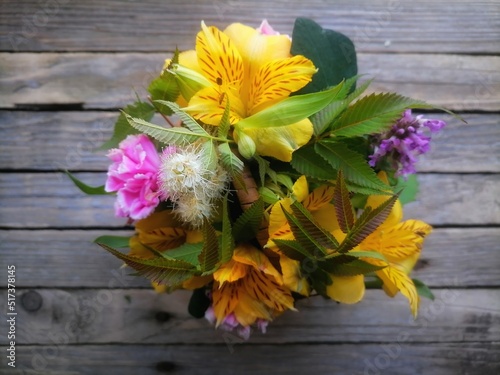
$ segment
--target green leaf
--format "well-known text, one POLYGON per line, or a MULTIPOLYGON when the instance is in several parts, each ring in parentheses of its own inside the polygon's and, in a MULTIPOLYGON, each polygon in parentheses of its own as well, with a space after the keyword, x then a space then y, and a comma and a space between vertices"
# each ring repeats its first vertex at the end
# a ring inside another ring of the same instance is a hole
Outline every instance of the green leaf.
POLYGON ((318 71, 312 78, 311 82, 298 92, 302 94, 319 91, 327 87, 338 84, 341 80, 357 75, 357 64, 355 48, 351 40, 343 34, 330 30, 324 29, 315 22, 306 18, 297 18, 293 30, 291 51, 292 55, 302 55, 312 60, 318 71))
POLYGON ((203 233, 203 245, 202 250, 198 258, 202 275, 207 275, 213 273, 217 264, 219 261, 219 256, 220 252, 219 248, 219 244, 215 230, 208 222, 205 222, 202 229, 203 233))
POLYGON ((385 266, 377 266, 359 259, 357 259, 348 263, 338 264, 330 264, 325 268, 322 262, 321 267, 326 270, 330 273, 337 276, 354 276, 368 273, 377 271, 381 269, 385 268, 385 266))
POLYGON ((395 195, 390 198, 374 209, 367 207, 356 221, 351 231, 347 235, 343 242, 342 242, 338 251, 341 252, 345 252, 353 248, 362 242, 365 238, 376 230, 380 224, 382 224, 387 218, 393 206, 398 198, 398 195, 395 195))
POLYGON ((179 84, 178 86, 177 80, 174 75, 166 71, 164 71, 159 77, 153 80, 150 84, 148 88, 152 101, 158 103, 157 110, 161 113, 167 115, 172 115, 172 110, 168 107, 158 102, 161 101, 165 101, 174 102, 178 97, 180 93, 179 84))
POLYGON ((136 134, 141 133, 129 124, 124 113, 126 113, 133 117, 147 121, 151 120, 155 112, 155 108, 148 103, 138 101, 136 103, 126 106, 123 111, 119 116, 115 124, 113 134, 111 138, 101 146, 98 149, 105 150, 118 147, 119 143, 131 134, 136 134))
POLYGON ((211 304, 212 303, 211 299, 207 296, 206 292, 206 288, 200 288, 194 290, 191 296, 188 306, 188 312, 195 318, 204 318, 206 311, 211 304))
POLYGON ((384 255, 378 252, 374 251, 349 251, 347 254, 350 256, 358 258, 371 258, 381 260, 385 262, 388 262, 384 255))
POLYGON ((205 164, 204 164, 206 169, 209 170, 213 171, 217 169, 218 165, 218 157, 217 150, 215 146, 213 141, 205 141, 202 145, 202 153, 203 157, 202 159, 205 164))
POLYGON ((314 144, 304 146, 293 152, 291 164, 294 169, 301 174, 314 178, 322 180, 330 180, 336 177, 337 171, 328 164, 324 162, 324 159, 315 152, 314 144))
POLYGON ((419 186, 418 182, 417 175, 413 174, 408 176, 406 181, 403 176, 398 179, 398 183, 395 187, 396 190, 402 190, 400 197, 400 201, 403 205, 411 202, 415 201, 419 190, 419 186))
POLYGON ((385 191, 390 190, 390 187, 382 182, 377 176, 372 168, 368 164, 366 160, 358 153, 349 149, 342 142, 322 141, 315 144, 314 150, 336 170, 342 169, 346 179, 347 180, 360 186, 385 191))
POLYGON ((129 242, 131 237, 123 236, 115 236, 106 235, 98 237, 94 241, 94 243, 100 244, 104 244, 111 247, 116 248, 129 248, 129 242))
POLYGON ((137 274, 144 276, 152 281, 160 284, 164 284, 168 286, 176 286, 193 276, 196 271, 192 264, 181 260, 176 260, 163 258, 144 259, 124 254, 111 247, 104 244, 98 244, 102 247, 116 257, 124 261, 130 267, 137 271, 137 274))
POLYGON ((265 182, 265 176, 268 175, 274 183, 277 183, 277 175, 275 171, 270 168, 270 161, 269 161, 258 155, 254 155, 254 159, 257 161, 259 169, 259 175, 262 186, 264 186, 265 182))
POLYGON ((344 180, 342 170, 339 170, 337 176, 336 183, 334 191, 334 204, 337 218, 340 228, 343 233, 348 233, 352 227, 354 223, 354 210, 351 203, 348 190, 344 180))
POLYGON ((433 301, 434 301, 435 297, 434 295, 428 286, 424 283, 418 279, 412 279, 413 282, 416 288, 418 295, 422 297, 427 298, 433 301))
POLYGON ((83 192, 88 195, 108 195, 115 194, 112 192, 107 192, 105 191, 105 187, 104 185, 96 187, 89 186, 78 179, 68 171, 65 171, 66 175, 72 180, 76 187, 77 187, 83 192))
POLYGON ((326 298, 329 298, 326 291, 327 286, 332 284, 332 280, 330 275, 322 269, 318 267, 312 267, 309 265, 310 268, 314 268, 314 270, 308 269, 304 269, 307 262, 303 262, 302 273, 305 275, 309 274, 312 287, 316 290, 317 293, 326 298))
POLYGON ((259 191, 259 195, 262 200, 267 204, 274 204, 279 201, 280 197, 270 189, 267 187, 260 187, 258 191, 259 191))
POLYGON ((323 91, 289 97, 249 117, 240 120, 235 126, 240 129, 249 128, 262 128, 278 127, 293 124, 307 118, 327 106, 335 97, 336 87, 334 87, 323 91))
POLYGON ((230 106, 229 99, 228 97, 226 106, 222 117, 218 127, 218 137, 223 139, 227 138, 230 128, 231 125, 230 120, 230 106))
POLYGON ((380 93, 367 96, 360 99, 346 110, 332 128, 332 135, 350 137, 377 133, 391 126, 396 120, 400 118, 406 109, 415 108, 434 108, 423 101, 413 99, 393 93, 380 93))
POLYGON ((125 116, 129 124, 141 132, 146 134, 158 140, 159 141, 169 145, 173 144, 179 146, 184 146, 199 140, 200 136, 198 134, 194 133, 188 129, 180 127, 170 128, 165 128, 148 122, 141 119, 130 117, 132 116, 126 115, 125 116))
POLYGON ((209 137, 209 133, 191 116, 182 110, 179 105, 173 102, 167 101, 158 100, 155 102, 166 106, 172 110, 172 112, 178 116, 186 127, 193 133, 206 138, 209 137))
POLYGON ((202 241, 197 243, 185 243, 176 248, 165 251, 160 254, 167 259, 172 259, 181 260, 189 263, 194 266, 198 266, 199 264, 198 258, 202 250, 203 246, 202 241))
POLYGON ((281 252, 285 255, 290 258, 298 261, 302 261, 307 258, 314 258, 314 255, 310 253, 302 246, 301 246, 299 242, 292 240, 286 240, 274 239, 273 241, 278 247, 281 252))
POLYGON ((228 143, 222 143, 218 145, 220 157, 220 161, 223 168, 228 172, 232 179, 238 182, 240 186, 244 186, 243 176, 243 172, 244 164, 233 152, 230 147, 228 143))
POLYGON ((232 257, 235 245, 234 238, 232 232, 232 228, 228 212, 228 198, 227 193, 223 200, 222 225, 221 241, 220 250, 220 254, 219 256, 221 264, 227 263, 232 257))
POLYGON ((256 237, 255 236, 258 232, 263 219, 264 211, 264 201, 260 198, 253 203, 250 207, 239 216, 235 222, 232 230, 233 236, 237 242, 244 242, 256 237))

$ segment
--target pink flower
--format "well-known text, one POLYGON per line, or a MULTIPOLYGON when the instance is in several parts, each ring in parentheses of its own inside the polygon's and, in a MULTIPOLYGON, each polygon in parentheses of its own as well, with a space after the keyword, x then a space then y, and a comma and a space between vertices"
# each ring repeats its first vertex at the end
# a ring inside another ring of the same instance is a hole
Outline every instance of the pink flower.
POLYGON ((280 35, 280 33, 275 31, 271 26, 265 18, 257 30, 260 34, 265 35, 280 35))
POLYGON ((157 179, 160 163, 160 159, 155 147, 149 138, 145 135, 130 135, 120 143, 118 149, 111 149, 107 155, 113 162, 109 167, 107 175, 108 177, 105 186, 106 192, 117 192, 117 199, 115 203, 115 215, 121 217, 129 217, 135 220, 143 219, 152 213, 160 201, 160 198, 166 199, 165 194, 162 194, 159 190, 157 179))

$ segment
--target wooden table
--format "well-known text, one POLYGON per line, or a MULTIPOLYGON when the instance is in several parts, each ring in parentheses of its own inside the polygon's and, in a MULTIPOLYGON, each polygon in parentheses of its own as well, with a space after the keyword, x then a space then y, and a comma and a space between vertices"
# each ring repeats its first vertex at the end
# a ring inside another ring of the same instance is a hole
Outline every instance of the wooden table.
MULTIPOLYGON (((16 266, 16 369, 7 367, 6 350, 2 345, 0 374, 306 374, 499 374, 500 366, 500 1, 439 1, 297 1, 134 1, 3 0, 0 4, 0 195, 0 264, 2 327, 6 327, 7 265, 16 266), (60 172, 67 168, 89 184, 103 184, 107 162, 102 152, 91 152, 109 136, 119 108, 135 99, 135 92, 141 93, 177 44, 181 50, 191 48, 201 20, 221 27, 236 21, 256 26, 266 17, 276 29, 289 34, 296 16, 311 17, 324 26, 343 32, 355 41, 359 55, 359 71, 374 78, 372 91, 392 90, 461 112, 468 125, 441 114, 431 116, 449 120, 448 128, 433 140, 433 150, 419 164, 420 193, 417 201, 406 206, 406 216, 425 220, 434 226, 414 275, 430 285, 438 298, 433 302, 424 299, 418 320, 412 320, 404 297, 386 298, 381 291, 370 290, 361 304, 347 307, 315 298, 298 304, 300 313, 289 313, 270 325, 267 335, 255 334, 244 344, 234 336, 214 330, 206 321, 191 318, 186 311, 187 293, 155 294, 145 281, 129 276, 129 270, 120 269, 120 262, 90 242, 98 235, 131 233, 123 229, 124 221, 113 217, 113 197, 86 197, 60 172)), ((2 328, 1 345, 8 344, 6 330, 2 328)))

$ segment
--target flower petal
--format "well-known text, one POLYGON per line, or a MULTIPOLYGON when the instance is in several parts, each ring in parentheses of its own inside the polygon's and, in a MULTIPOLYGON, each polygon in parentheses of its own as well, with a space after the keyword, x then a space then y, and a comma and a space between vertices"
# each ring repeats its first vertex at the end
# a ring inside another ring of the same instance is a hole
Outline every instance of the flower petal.
MULTIPOLYGON (((188 106, 183 108, 183 110, 191 114, 195 118, 207 124, 215 126, 219 125, 227 104, 227 97, 220 87, 216 86, 212 86, 199 90, 190 100, 188 106)), ((240 99, 236 96, 232 95, 228 95, 230 104, 230 121, 233 125, 238 122, 245 111, 244 106, 240 99)))
POLYGON ((335 276, 331 275, 333 283, 327 286, 327 295, 334 300, 338 302, 349 304, 353 304, 359 302, 363 298, 365 290, 364 275, 348 276, 335 276))
POLYGON ((377 276, 384 282, 384 290, 388 295, 392 297, 399 291, 409 300, 410 308, 414 317, 417 316, 419 301, 420 300, 415 286, 413 282, 405 272, 394 267, 389 266, 376 272, 377 276))

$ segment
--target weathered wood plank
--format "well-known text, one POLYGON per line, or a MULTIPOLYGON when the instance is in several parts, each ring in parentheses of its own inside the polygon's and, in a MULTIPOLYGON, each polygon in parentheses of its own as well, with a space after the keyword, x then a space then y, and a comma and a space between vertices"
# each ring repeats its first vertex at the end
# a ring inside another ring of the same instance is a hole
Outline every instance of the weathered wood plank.
MULTIPOLYGON (((109 165, 104 151, 98 152, 93 151, 110 137, 117 116, 117 112, 41 112, 37 113, 20 111, 0 111, 0 150, 0 169, 35 169, 48 171, 57 169, 105 171, 109 165)), ((418 165, 419 172, 471 172, 475 173, 488 172, 500 172, 500 115, 469 115, 464 115, 468 125, 447 115, 429 115, 427 116, 446 120, 449 124, 442 133, 433 136, 431 152, 422 157, 418 165)), ((163 124, 164 120, 160 118, 153 120, 154 123, 163 124)))
MULTIPOLYGON (((135 100, 137 91, 142 96, 150 80, 158 73, 167 54, 110 53, 71 53, 63 54, 47 53, 37 54, 29 53, 15 54, 1 53, 0 58, 0 84, 4 88, 0 94, 0 107, 13 109, 16 105, 43 104, 81 104, 83 108, 114 108, 121 107, 135 100)), ((393 91, 454 110, 475 110, 496 111, 500 106, 500 56, 434 55, 402 54, 375 54, 365 53, 359 55, 359 72, 375 78, 370 91, 393 91)))
POLYGON ((500 366, 500 345, 496 343, 450 343, 414 344, 399 342, 388 344, 298 345, 246 345, 233 342, 227 345, 218 346, 134 345, 94 345, 76 346, 72 345, 22 346, 18 348, 18 369, 0 370, 1 375, 36 375, 42 373, 49 373, 53 375, 94 375, 98 374, 115 375, 156 375, 160 373, 169 373, 193 375, 218 374, 222 375, 247 374, 294 374, 343 375, 347 374, 360 375, 419 375, 423 374, 442 375, 473 374, 496 375, 500 366))
POLYGON ((64 0, 43 2, 10 0, 2 2, 2 10, 0 14, 0 51, 77 51, 81 50, 104 51, 147 51, 172 50, 177 46, 182 49, 191 48, 202 18, 206 23, 224 27, 231 22, 242 22, 257 27, 262 18, 267 18, 277 30, 290 35, 295 17, 306 17, 313 18, 324 27, 334 29, 344 33, 354 40, 360 51, 456 53, 500 53, 498 18, 500 12, 497 1, 483 1, 480 6, 468 1, 442 1, 431 3, 421 0, 409 2, 374 0, 358 1, 354 7, 349 0, 330 2, 318 0, 305 2, 296 0, 263 1, 222 1, 200 2, 193 0, 129 2, 108 1, 104 4, 97 0, 75 3, 64 0))
MULTIPOLYGON (((343 343, 366 342, 394 342, 403 334, 410 342, 488 342, 500 340, 500 290, 478 289, 436 289, 436 301, 422 300, 419 317, 415 320, 411 317, 407 300, 401 295, 389 299, 381 290, 368 290, 361 302, 355 305, 342 305, 318 297, 297 302, 298 312, 289 311, 271 323, 265 336, 255 331, 249 343, 343 343)), ((17 315, 16 340, 17 344, 51 344, 56 342, 68 344, 111 343, 135 344, 139 343, 164 344, 213 344, 228 341, 224 331, 216 331, 208 321, 191 317, 186 310, 191 292, 179 291, 169 294, 158 294, 151 290, 124 289, 57 290, 41 289, 29 291, 17 288, 17 315)), ((6 310, 7 291, 0 291, 2 312, 6 310)), ((0 338, 0 343, 4 344, 8 341, 6 336, 0 338)))
MULTIPOLYGON (((108 234, 128 236, 132 234, 133 230, 123 231, 107 231, 103 229, 86 231, 80 230, 68 230, 64 231, 44 230, 33 231, 23 230, 8 230, 0 231, 0 269, 5 270, 8 264, 16 265, 18 278, 16 286, 27 288, 32 287, 61 288, 67 287, 78 288, 124 288, 149 287, 149 283, 144 278, 129 276, 132 270, 120 268, 122 262, 102 250, 92 242, 98 236, 108 234), (43 253, 43 267, 40 266, 40 257, 43 253)), ((437 228, 426 240, 421 258, 412 276, 421 280, 433 287, 485 287, 500 286, 500 259, 498 255, 500 248, 500 231, 495 228, 465 228, 461 229, 445 228, 437 228)))
MULTIPOLYGON (((100 227, 122 227, 126 219, 114 217, 113 196, 87 196, 79 191, 63 173, 9 173, 0 175, 0 210, 0 226, 14 228, 31 227, 35 228, 100 227)), ((423 220, 433 225, 488 225, 500 223, 500 212, 498 199, 500 186, 500 174, 471 175, 439 174, 419 174, 420 191, 417 201, 408 204, 405 211, 406 217, 423 220)), ((106 177, 104 173, 81 173, 76 176, 91 186, 103 185, 106 177)))

